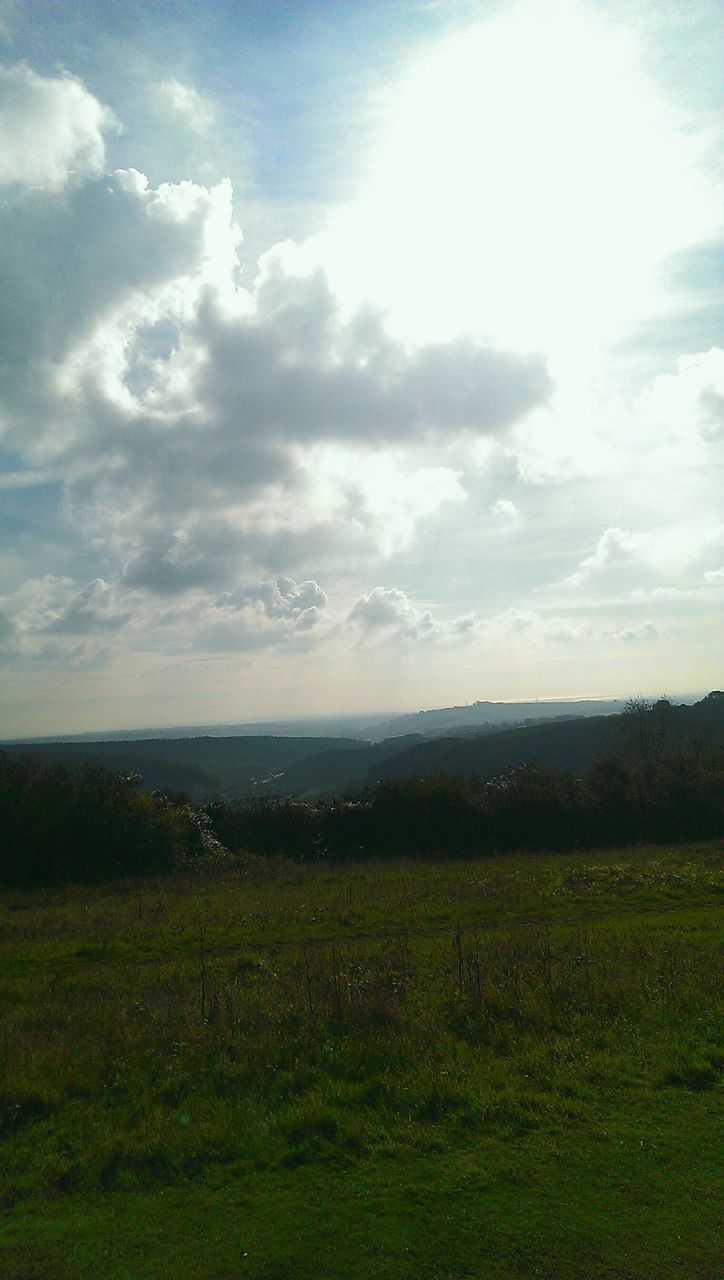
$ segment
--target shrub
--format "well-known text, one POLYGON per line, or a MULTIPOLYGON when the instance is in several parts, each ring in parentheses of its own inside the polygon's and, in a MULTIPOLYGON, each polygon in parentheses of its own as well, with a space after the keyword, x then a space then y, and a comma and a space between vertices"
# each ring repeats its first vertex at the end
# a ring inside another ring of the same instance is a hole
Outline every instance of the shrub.
POLYGON ((176 851, 178 835, 169 812, 151 797, 139 793, 137 777, 110 773, 100 768, 88 766, 73 770, 57 765, 46 765, 8 753, 0 753, 0 830, 2 834, 2 852, 0 856, 0 882, 12 885, 35 885, 73 880, 96 881, 171 868, 176 851))

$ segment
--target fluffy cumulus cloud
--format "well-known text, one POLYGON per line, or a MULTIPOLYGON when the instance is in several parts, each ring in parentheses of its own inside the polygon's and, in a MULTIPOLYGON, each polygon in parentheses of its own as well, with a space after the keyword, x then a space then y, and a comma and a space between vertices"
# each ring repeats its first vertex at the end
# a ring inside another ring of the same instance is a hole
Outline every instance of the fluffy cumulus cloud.
MULTIPOLYGON (((147 331, 152 344, 157 323, 178 324, 188 307, 189 295, 208 275, 203 233, 220 195, 187 184, 180 188, 167 185, 152 193, 140 174, 119 173, 110 178, 88 180, 67 194, 40 192, 5 202, 0 209, 0 336, 4 391, 0 406, 5 439, 35 461, 44 456, 56 458, 70 481, 81 469, 84 455, 97 470, 111 430, 130 418, 136 402, 124 380, 131 375, 136 342, 147 331)), ((154 359, 153 349, 139 358, 154 359)))
POLYGON ((243 586, 221 596, 216 602, 217 608, 235 612, 250 611, 272 622, 282 622, 290 625, 296 630, 308 630, 315 626, 327 604, 327 596, 317 582, 310 580, 299 583, 288 577, 282 576, 272 580, 266 581, 250 586, 243 586))
POLYGON ((0 66, 0 187, 25 184, 53 191, 62 189, 72 175, 98 173, 102 168, 105 154, 104 133, 114 122, 113 114, 89 92, 80 81, 69 75, 58 77, 42 77, 24 63, 12 66, 0 66))
MULTIPOLYGON (((446 502, 464 499, 455 468, 427 463, 424 456, 461 437, 499 434, 548 396, 551 382, 541 358, 498 350, 470 338, 414 347, 388 336, 381 316, 369 310, 345 317, 322 271, 299 271, 283 248, 266 254, 253 283, 239 284, 240 231, 234 220, 230 184, 208 188, 190 181, 152 186, 133 168, 98 177, 110 116, 79 82, 67 77, 43 78, 23 67, 6 71, 3 84, 9 119, 27 119, 46 142, 32 151, 45 171, 23 175, 39 182, 0 207, 0 353, 4 387, 0 423, 4 443, 29 465, 51 470, 63 483, 65 511, 95 546, 102 577, 161 596, 233 584, 243 571, 286 572, 317 543, 321 558, 366 544, 384 554, 408 542, 417 524, 446 502), (72 169, 76 179, 61 192, 72 169)), ((193 112, 196 101, 190 88, 169 80, 158 89, 170 109, 193 112)))
POLYGON ((599 651, 609 645, 654 643, 662 634, 662 627, 649 619, 630 619, 631 610, 617 611, 610 621, 573 620, 557 612, 554 606, 541 610, 510 607, 498 613, 472 612, 446 620, 434 616, 430 610, 419 608, 407 594, 399 589, 379 587, 355 601, 346 622, 361 633, 365 640, 383 644, 390 641, 435 641, 438 645, 449 646, 462 639, 482 656, 523 653, 542 655, 551 645, 599 651))
POLYGON ((627 643, 634 643, 642 641, 648 641, 657 639, 661 633, 660 627, 654 622, 647 620, 634 626, 626 627, 619 631, 613 633, 614 638, 627 643))
POLYGON ((207 601, 192 611, 192 646, 205 649, 231 652, 273 648, 280 646, 304 647, 319 643, 335 624, 335 614, 328 609, 328 600, 325 592, 314 579, 298 582, 286 575, 243 585, 223 594, 211 602, 207 601))
POLYGON ((579 585, 588 578, 599 574, 607 570, 628 564, 640 557, 646 542, 639 536, 619 528, 613 527, 604 531, 597 542, 594 552, 583 560, 573 576, 568 580, 571 585, 579 585))
POLYGON ((564 587, 608 592, 625 591, 639 599, 679 595, 685 585, 694 586, 700 582, 713 557, 719 555, 722 544, 722 526, 692 521, 689 525, 667 524, 654 531, 644 530, 634 532, 614 526, 607 529, 600 535, 592 553, 581 560, 575 571, 564 580, 564 587), (679 585, 673 585, 670 579, 676 579, 679 585))
POLYGON ((25 581, 14 596, 0 600, 0 636, 8 657, 25 659, 68 659, 76 665, 94 664, 100 655, 120 651, 133 639, 148 651, 182 654, 204 649, 234 652, 279 646, 298 640, 302 645, 327 634, 337 621, 323 589, 313 579, 300 582, 285 576, 243 585, 214 598, 204 590, 196 590, 175 601, 158 594, 143 593, 123 581, 115 585, 97 578, 81 586, 71 578, 49 574, 25 581))
POLYGON ((609 378, 560 380, 550 401, 539 406, 513 429, 506 444, 521 478, 529 485, 546 485, 566 480, 596 478, 623 491, 630 487, 632 470, 641 471, 639 495, 648 487, 667 485, 699 468, 720 465, 724 433, 724 349, 717 346, 690 351, 673 358, 667 352, 662 364, 667 371, 644 379, 635 378, 623 391, 609 378))
POLYGON ((414 640, 448 640, 465 635, 473 630, 475 623, 472 615, 459 616, 448 622, 435 619, 431 611, 418 608, 406 593, 396 588, 377 587, 367 595, 360 596, 350 611, 348 621, 360 629, 364 634, 388 639, 399 638, 414 640))

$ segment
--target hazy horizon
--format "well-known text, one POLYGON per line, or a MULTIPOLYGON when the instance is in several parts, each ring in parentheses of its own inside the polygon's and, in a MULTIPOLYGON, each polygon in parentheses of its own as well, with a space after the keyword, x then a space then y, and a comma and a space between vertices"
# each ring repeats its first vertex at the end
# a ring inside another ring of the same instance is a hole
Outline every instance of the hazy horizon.
POLYGON ((209 730, 239 727, 301 725, 305 723, 323 725, 331 722, 341 724, 359 721, 368 724, 451 709, 479 706, 553 706, 577 703, 625 703, 628 699, 640 698, 653 701, 663 696, 676 703, 691 704, 707 696, 708 691, 690 691, 641 690, 628 694, 570 695, 508 699, 475 699, 443 706, 439 705, 375 708, 363 710, 339 710, 324 714, 292 715, 277 717, 241 718, 211 721, 207 720, 117 725, 100 724, 71 730, 67 729, 36 730, 34 734, 4 735, 0 742, 12 743, 44 738, 82 737, 88 735, 171 734, 175 731, 199 729, 209 730))
POLYGON ((401 713, 478 701, 601 698, 721 686, 724 562, 721 471, 724 446, 723 87, 713 53, 724 17, 715 0, 518 0, 271 5, 245 0, 21 5, 0 0, 0 738, 181 726, 401 713))

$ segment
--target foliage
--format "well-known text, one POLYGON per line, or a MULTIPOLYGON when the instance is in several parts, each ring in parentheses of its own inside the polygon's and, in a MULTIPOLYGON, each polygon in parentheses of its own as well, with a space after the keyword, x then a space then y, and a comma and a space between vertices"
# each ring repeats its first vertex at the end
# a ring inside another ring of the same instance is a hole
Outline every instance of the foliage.
POLYGON ((584 777, 528 763, 487 782, 441 774, 418 779, 385 780, 358 798, 314 805, 272 798, 249 805, 218 802, 206 808, 215 834, 227 847, 266 854, 283 852, 296 859, 395 856, 402 854, 439 854, 458 857, 470 851, 563 850, 600 846, 613 840, 704 839, 724 831, 724 757, 717 741, 702 733, 691 743, 669 734, 659 705, 622 716, 623 754, 599 758, 584 777))
POLYGON ((176 858, 198 846, 196 819, 189 816, 188 810, 161 799, 139 794, 137 776, 113 773, 88 765, 72 769, 0 752, 0 827, 2 831, 2 852, 0 856, 0 884, 28 885, 75 881, 95 881, 170 869, 176 858))

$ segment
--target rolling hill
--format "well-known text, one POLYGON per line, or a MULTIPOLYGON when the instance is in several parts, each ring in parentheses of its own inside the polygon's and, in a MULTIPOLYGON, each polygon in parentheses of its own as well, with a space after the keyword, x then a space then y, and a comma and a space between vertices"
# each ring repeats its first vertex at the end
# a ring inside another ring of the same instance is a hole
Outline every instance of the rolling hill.
MULTIPOLYGON (((541 722, 497 729, 486 722, 476 731, 473 725, 438 730, 438 735, 413 733, 365 742, 353 737, 210 736, 93 742, 77 741, 10 745, 4 749, 68 765, 85 762, 141 776, 143 789, 171 788, 186 791, 196 803, 216 796, 231 800, 271 794, 313 800, 358 793, 381 779, 422 777, 441 772, 488 780, 524 763, 534 762, 546 767, 584 773, 600 754, 622 750, 621 716, 587 714, 577 718, 562 715, 541 722)), ((724 693, 714 692, 692 706, 657 703, 661 716, 667 717, 667 731, 683 740, 705 730, 724 732, 724 693)), ((429 724, 425 717, 444 713, 424 712, 398 721, 429 724)), ((475 704, 490 707, 521 708, 521 704, 475 704)))
MULTIPOLYGON (((563 719, 475 734, 470 729, 441 737, 409 735, 403 738, 389 738, 378 744, 357 748, 341 753, 331 749, 293 764, 268 789, 284 795, 312 799, 357 792, 383 779, 421 777, 440 772, 488 780, 524 763, 533 762, 549 768, 585 773, 599 755, 619 752, 623 747, 620 715, 563 719)), ((724 731, 724 694, 714 692, 692 706, 671 707, 671 731, 685 740, 706 726, 724 731)))
POLYGON ((64 765, 91 763, 111 770, 141 775, 143 789, 147 791, 171 788, 185 791, 197 802, 216 796, 235 798, 246 796, 273 784, 275 776, 306 757, 323 753, 333 746, 337 755, 359 746, 357 739, 256 736, 229 738, 208 737, 109 742, 76 742, 33 744, 4 748, 26 756, 35 756, 64 765))

